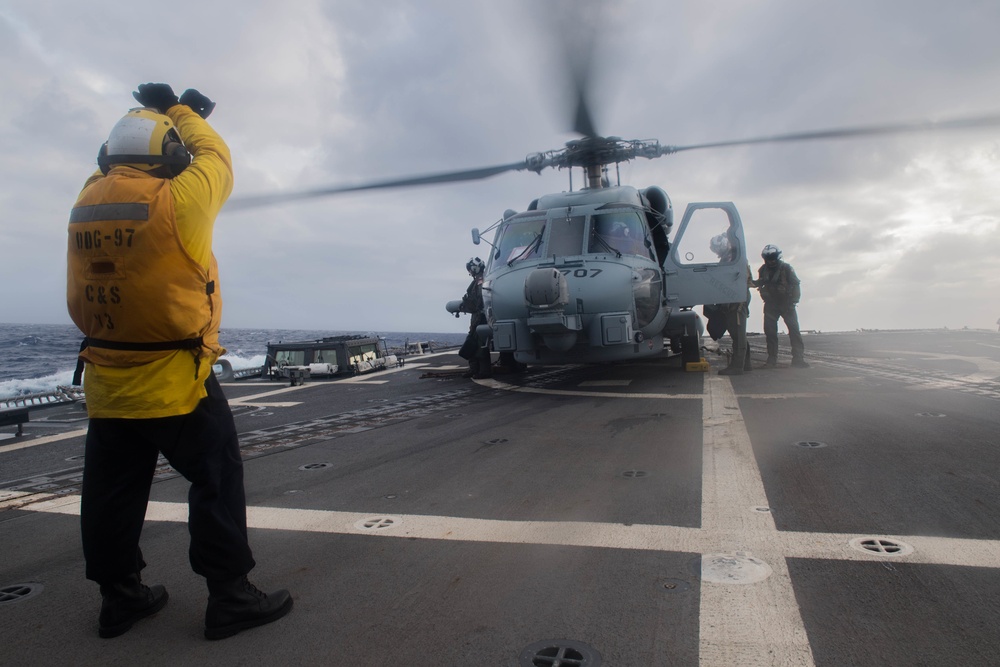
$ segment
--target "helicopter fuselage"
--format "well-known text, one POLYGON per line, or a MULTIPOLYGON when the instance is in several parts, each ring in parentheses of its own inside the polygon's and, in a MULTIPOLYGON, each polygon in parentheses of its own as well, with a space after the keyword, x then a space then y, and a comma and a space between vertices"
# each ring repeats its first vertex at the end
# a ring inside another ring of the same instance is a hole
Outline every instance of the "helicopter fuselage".
MULTIPOLYGON (((641 190, 622 185, 549 195, 534 201, 524 213, 509 212, 498 224, 484 278, 483 291, 487 320, 478 333, 483 341, 491 339, 494 351, 509 352, 520 362, 534 364, 609 362, 643 357, 663 352, 665 340, 696 339, 701 334, 701 322, 693 312, 689 287, 700 286, 700 303, 739 301, 739 278, 746 293, 746 270, 730 270, 746 262, 733 254, 724 263, 689 250, 678 268, 670 258, 672 248, 668 237, 673 221, 669 198, 658 187, 641 190), (718 270, 723 263, 729 271, 718 270)), ((717 221, 710 229, 728 234, 731 248, 743 248, 742 231, 734 206, 725 223, 717 221)), ((681 228, 688 226, 688 214, 681 228)))

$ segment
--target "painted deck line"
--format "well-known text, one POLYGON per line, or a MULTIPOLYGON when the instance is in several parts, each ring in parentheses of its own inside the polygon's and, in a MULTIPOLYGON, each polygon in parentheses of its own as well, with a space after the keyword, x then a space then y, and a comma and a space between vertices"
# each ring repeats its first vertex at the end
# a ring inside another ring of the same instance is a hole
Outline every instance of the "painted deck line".
POLYGON ((42 437, 34 438, 8 445, 0 446, 0 454, 8 452, 59 441, 86 435, 88 429, 84 429, 74 430, 42 437))
MULTIPOLYGON (((644 524, 479 519, 431 515, 388 514, 272 507, 250 506, 248 510, 248 526, 253 529, 395 538, 411 538, 448 541, 540 545, 714 554, 737 539, 732 532, 707 530, 700 528, 644 524)), ((758 531, 747 530, 738 537, 747 544, 770 539, 782 557, 847 561, 899 562, 991 568, 1000 568, 1000 540, 978 540, 924 536, 888 536, 915 547, 915 551, 907 556, 887 556, 857 551, 848 544, 859 534, 758 531)), ((25 511, 78 516, 80 495, 52 495, 20 508, 25 511)), ((146 517, 149 521, 187 523, 188 505, 182 502, 150 501, 146 517)))
POLYGON ((699 656, 701 665, 815 665, 814 660, 786 564, 780 537, 770 512, 754 510, 768 507, 765 490, 737 398, 728 377, 710 375, 705 378, 703 421, 702 531, 716 538, 714 547, 708 553, 702 548, 704 572, 706 561, 713 556, 759 559, 771 568, 770 576, 754 583, 714 583, 703 578, 700 588, 699 633, 699 656))

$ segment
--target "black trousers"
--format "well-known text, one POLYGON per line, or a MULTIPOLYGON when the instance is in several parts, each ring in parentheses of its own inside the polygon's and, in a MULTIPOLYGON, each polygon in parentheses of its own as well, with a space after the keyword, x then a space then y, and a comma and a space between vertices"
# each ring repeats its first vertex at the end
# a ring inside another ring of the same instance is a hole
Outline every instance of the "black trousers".
POLYGON ((161 451, 172 467, 191 483, 188 496, 190 541, 189 556, 193 571, 211 580, 233 579, 249 572, 255 564, 247 539, 246 510, 242 463, 234 420, 228 403, 214 375, 205 382, 208 394, 190 414, 152 419, 91 418, 86 443, 81 509, 81 528, 87 578, 102 584, 117 581, 146 567, 139 543, 158 455, 161 451))

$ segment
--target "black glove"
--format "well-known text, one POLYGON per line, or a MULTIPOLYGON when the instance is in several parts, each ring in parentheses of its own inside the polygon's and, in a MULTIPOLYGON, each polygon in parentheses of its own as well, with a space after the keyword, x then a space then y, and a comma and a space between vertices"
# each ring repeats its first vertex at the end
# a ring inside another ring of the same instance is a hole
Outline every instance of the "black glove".
POLYGON ((170 85, 163 83, 148 83, 146 84, 140 84, 137 91, 133 92, 133 97, 143 106, 155 109, 159 112, 165 114, 169 108, 179 103, 178 97, 174 93, 170 85))
POLYGON ((211 114, 217 104, 212 101, 206 96, 194 89, 187 89, 182 94, 179 100, 180 103, 186 105, 194 111, 205 120, 211 114))

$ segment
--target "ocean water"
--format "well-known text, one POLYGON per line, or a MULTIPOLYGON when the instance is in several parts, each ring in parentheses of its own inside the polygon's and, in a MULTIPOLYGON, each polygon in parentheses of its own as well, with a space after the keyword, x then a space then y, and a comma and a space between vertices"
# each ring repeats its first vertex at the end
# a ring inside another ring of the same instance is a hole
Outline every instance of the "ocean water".
MULTIPOLYGON (((0 324, 0 399, 27 394, 46 392, 71 383, 82 334, 72 325, 0 324)), ((264 363, 267 342, 312 340, 328 336, 351 334, 379 335, 390 349, 403 346, 406 342, 431 341, 443 345, 461 345, 466 334, 457 333, 332 331, 322 331, 263 329, 221 329, 220 341, 228 351, 226 357, 235 370, 259 367, 264 363)))

